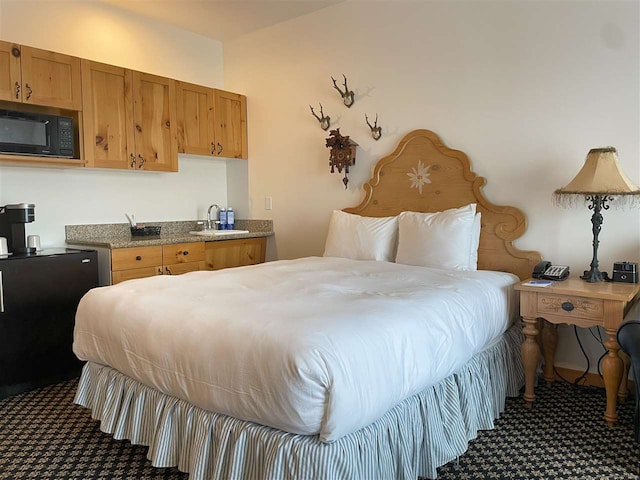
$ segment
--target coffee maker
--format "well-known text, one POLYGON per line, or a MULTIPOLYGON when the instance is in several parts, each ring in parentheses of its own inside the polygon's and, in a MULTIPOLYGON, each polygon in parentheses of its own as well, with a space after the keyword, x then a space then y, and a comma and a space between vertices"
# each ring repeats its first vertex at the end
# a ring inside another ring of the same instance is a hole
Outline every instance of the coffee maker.
POLYGON ((27 247, 25 223, 32 223, 35 219, 35 204, 19 203, 21 204, 10 204, 0 207, 0 237, 6 237, 7 241, 8 250, 10 254, 32 254, 36 252, 36 247, 27 247))

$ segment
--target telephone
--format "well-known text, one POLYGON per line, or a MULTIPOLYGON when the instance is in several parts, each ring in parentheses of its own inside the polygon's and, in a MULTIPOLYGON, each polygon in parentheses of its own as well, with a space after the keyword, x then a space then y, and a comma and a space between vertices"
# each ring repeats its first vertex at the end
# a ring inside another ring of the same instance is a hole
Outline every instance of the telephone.
POLYGON ((557 265, 553 265, 548 261, 540 261, 534 268, 532 274, 533 278, 553 280, 561 281, 566 279, 570 275, 570 270, 568 266, 557 265))

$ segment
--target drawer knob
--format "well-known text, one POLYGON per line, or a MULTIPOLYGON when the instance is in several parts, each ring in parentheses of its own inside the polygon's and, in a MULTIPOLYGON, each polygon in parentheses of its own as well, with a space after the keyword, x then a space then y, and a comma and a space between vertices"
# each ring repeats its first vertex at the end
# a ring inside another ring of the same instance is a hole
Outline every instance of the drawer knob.
POLYGON ((571 302, 563 302, 561 306, 562 309, 568 312, 572 311, 575 307, 574 306, 571 302))
POLYGON ((185 256, 189 254, 189 251, 183 251, 183 255, 185 256))
POLYGON ((138 261, 141 261, 142 259, 143 258, 139 255, 134 258, 138 261))

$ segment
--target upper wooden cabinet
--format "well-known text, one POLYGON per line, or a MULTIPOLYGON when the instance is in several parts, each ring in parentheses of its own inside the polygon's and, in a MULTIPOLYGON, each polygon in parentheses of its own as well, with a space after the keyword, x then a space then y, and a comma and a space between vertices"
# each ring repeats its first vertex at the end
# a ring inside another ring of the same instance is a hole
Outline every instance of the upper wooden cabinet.
POLYGON ((177 86, 178 142, 179 152, 230 158, 247 158, 246 97, 242 95, 178 81, 177 86))
POLYGON ((75 134, 78 146, 76 159, 62 159, 47 157, 0 155, 0 163, 12 163, 84 165, 88 167, 178 172, 178 152, 229 158, 247 158, 247 105, 245 96, 217 89, 181 82, 171 79, 49 51, 0 41, 0 102, 3 109, 19 109, 73 117, 77 130, 75 134))
POLYGON ((214 134, 217 148, 216 151, 219 156, 230 158, 247 158, 247 130, 246 126, 247 116, 246 96, 216 89, 214 89, 214 134))
POLYGON ((178 148, 180 153, 215 156, 216 152, 214 133, 214 94, 212 88, 181 82, 177 82, 177 116, 178 148))
POLYGON ((85 158, 87 166, 106 168, 134 168, 136 164, 134 140, 133 103, 131 94, 132 72, 123 68, 82 60, 82 79, 85 158))
POLYGON ((20 47, 7 42, 0 41, 0 99, 10 101, 21 101, 21 84, 20 61, 20 47))
POLYGON ((85 161, 91 167, 167 171, 178 171, 176 120, 176 93, 174 80, 90 61, 82 60, 82 88, 84 123, 85 161))
POLYGON ((132 88, 134 101, 135 141, 138 168, 161 171, 178 171, 178 159, 176 117, 176 95, 175 80, 154 75, 134 71, 132 88))
POLYGON ((82 109, 80 62, 79 58, 48 51, 0 41, 0 99, 37 105, 73 110, 78 110, 82 109))

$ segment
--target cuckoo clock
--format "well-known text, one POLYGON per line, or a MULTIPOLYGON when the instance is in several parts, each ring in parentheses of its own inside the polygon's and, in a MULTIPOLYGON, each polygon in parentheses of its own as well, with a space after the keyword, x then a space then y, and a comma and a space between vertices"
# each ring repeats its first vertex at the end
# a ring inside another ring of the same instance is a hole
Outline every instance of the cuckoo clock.
POLYGON ((347 176, 349 172, 349 167, 355 163, 356 157, 356 148, 358 144, 350 139, 349 136, 341 136, 339 129, 330 130, 330 137, 326 139, 326 147, 331 149, 330 154, 329 164, 331 168, 331 173, 334 173, 336 168, 339 174, 344 170, 343 182, 346 190, 349 181, 347 176))

